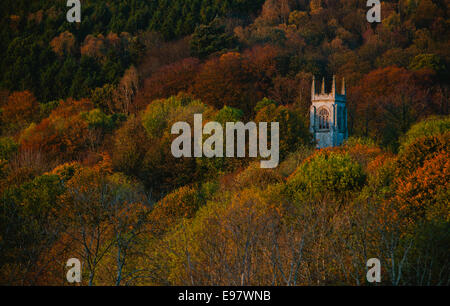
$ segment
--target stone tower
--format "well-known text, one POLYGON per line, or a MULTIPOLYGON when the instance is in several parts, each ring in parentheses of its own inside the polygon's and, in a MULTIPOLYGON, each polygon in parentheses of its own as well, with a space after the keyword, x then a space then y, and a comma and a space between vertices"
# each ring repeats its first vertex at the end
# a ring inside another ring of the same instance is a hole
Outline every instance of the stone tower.
POLYGON ((330 93, 325 93, 325 79, 322 80, 321 92, 317 95, 315 88, 315 80, 313 77, 311 96, 312 104, 310 110, 310 131, 313 135, 318 148, 322 148, 338 146, 342 144, 344 140, 348 138, 347 116, 346 99, 346 93, 345 80, 342 81, 342 89, 340 94, 337 93, 336 86, 336 78, 333 76, 332 88, 330 93))

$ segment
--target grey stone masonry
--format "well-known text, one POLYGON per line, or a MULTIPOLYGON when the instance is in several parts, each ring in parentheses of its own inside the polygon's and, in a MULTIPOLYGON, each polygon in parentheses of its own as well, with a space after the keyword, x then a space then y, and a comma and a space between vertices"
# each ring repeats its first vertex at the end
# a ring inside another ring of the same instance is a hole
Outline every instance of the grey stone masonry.
POLYGON ((317 148, 322 148, 340 146, 348 136, 347 115, 345 79, 343 79, 341 93, 339 94, 336 89, 336 77, 333 75, 332 88, 330 93, 325 93, 325 79, 322 79, 321 93, 316 93, 315 84, 315 78, 313 78, 311 93, 311 98, 312 102, 310 110, 310 131, 313 135, 317 148))

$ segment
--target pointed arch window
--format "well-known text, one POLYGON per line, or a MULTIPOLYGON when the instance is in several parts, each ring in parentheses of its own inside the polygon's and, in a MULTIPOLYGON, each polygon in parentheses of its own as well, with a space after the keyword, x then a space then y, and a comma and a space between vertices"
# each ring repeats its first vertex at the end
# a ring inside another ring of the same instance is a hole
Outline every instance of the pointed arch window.
POLYGON ((319 129, 329 129, 329 113, 327 109, 323 108, 322 107, 319 111, 319 129))

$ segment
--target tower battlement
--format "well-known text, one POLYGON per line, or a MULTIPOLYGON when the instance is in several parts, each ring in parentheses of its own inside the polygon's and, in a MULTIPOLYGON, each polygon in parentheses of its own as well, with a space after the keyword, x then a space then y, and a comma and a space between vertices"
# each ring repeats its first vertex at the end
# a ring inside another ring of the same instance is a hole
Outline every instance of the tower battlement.
POLYGON ((311 97, 312 101, 319 101, 321 100, 334 102, 336 99, 346 101, 346 93, 345 78, 342 79, 342 88, 340 93, 337 92, 336 87, 336 78, 337 77, 333 76, 332 87, 331 92, 327 93, 325 89, 325 81, 324 77, 322 80, 321 91, 317 94, 315 87, 315 77, 313 77, 311 93, 311 97))

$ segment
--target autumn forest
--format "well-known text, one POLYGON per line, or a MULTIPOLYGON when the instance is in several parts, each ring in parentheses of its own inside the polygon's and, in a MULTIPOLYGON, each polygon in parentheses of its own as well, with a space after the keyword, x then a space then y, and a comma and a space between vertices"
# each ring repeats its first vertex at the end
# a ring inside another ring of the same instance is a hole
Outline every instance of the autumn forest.
POLYGON ((0 285, 72 285, 66 280, 68 258, 78 258, 82 264, 82 285, 131 286, 217 285, 232 286, 373 285, 366 280, 367 262, 371 257, 381 260, 381 285, 450 285, 450 118, 448 110, 450 77, 450 0, 381 0, 381 22, 368 23, 366 0, 82 0, 81 22, 67 22, 67 0, 1 0, 0 9, 0 285), (260 168, 261 157, 177 158, 171 153, 172 125, 181 121, 193 124, 194 114, 201 114, 206 122, 279 122, 279 166, 270 170, 260 168), (323 80, 328 93, 335 74, 339 90, 345 77, 349 137, 342 145, 318 150, 310 132, 311 80, 323 80))

